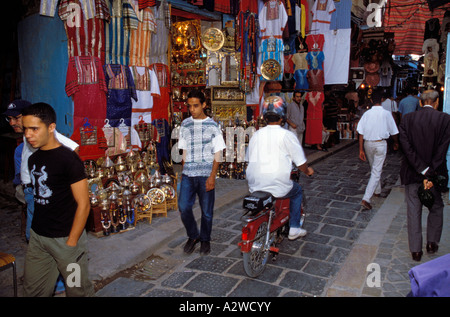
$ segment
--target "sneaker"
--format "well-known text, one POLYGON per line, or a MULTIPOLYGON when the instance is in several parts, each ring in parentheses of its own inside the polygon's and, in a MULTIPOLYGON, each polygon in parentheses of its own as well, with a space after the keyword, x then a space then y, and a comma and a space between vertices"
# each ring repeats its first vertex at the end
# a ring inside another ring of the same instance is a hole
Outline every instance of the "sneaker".
POLYGON ((193 239, 189 238, 184 247, 184 251, 185 253, 190 254, 194 251, 195 247, 195 245, 200 241, 197 239, 193 239))
POLYGON ((300 237, 306 236, 307 232, 305 229, 301 228, 290 228, 288 238, 290 240, 294 240, 300 237))
POLYGON ((210 252, 210 242, 208 241, 201 241, 200 254, 203 255, 208 255, 210 252))

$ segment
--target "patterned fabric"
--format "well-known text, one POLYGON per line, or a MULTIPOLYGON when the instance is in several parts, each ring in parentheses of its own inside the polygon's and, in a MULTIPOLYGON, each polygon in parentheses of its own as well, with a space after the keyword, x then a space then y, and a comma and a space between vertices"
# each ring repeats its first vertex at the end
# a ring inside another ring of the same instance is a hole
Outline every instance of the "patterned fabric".
MULTIPOLYGON (((394 32, 394 38, 396 45, 394 53, 396 55, 404 55, 413 54, 422 55, 421 51, 424 39, 425 26, 427 21, 437 15, 436 12, 430 12, 427 2, 420 0, 390 0, 390 4, 385 13, 383 23, 385 28, 385 32, 394 32)), ((438 8, 440 9, 450 8, 450 4, 445 4, 438 8)), ((439 16, 439 21, 442 22, 444 16, 439 16)))
POLYGON ((135 87, 130 68, 123 65, 106 64, 104 68, 105 77, 108 89, 107 108, 107 112, 106 117, 109 121, 111 126, 116 127, 124 120, 124 122, 127 126, 131 126, 131 117, 132 103, 131 99, 137 100, 137 96, 135 87))
POLYGON ((58 13, 62 21, 63 21, 67 36, 68 53, 69 57, 78 56, 94 56, 100 58, 103 62, 105 59, 104 49, 105 45, 104 32, 104 22, 101 18, 95 17, 87 20, 84 14, 79 0, 62 0, 60 4, 58 13))
POLYGON ((132 126, 138 124, 141 120, 149 124, 152 120, 152 113, 154 105, 154 98, 160 95, 160 89, 157 77, 154 71, 146 67, 139 67, 134 66, 130 67, 133 78, 136 88, 137 100, 132 100, 132 117, 131 122, 132 126))
POLYGON ((152 35, 156 30, 156 21, 151 8, 146 8, 139 11, 140 20, 143 22, 139 22, 137 29, 131 30, 130 53, 130 60, 129 64, 135 66, 150 66, 150 53, 151 47, 152 35))
POLYGON ((183 168, 183 174, 192 177, 196 177, 200 176, 207 177, 210 175, 214 158, 214 154, 226 148, 222 133, 218 127, 217 123, 209 117, 203 120, 194 120, 191 116, 183 121, 181 125, 178 145, 179 149, 185 150, 186 154, 186 159, 183 168))
POLYGON ((114 64, 129 65, 130 34, 130 30, 124 27, 124 20, 122 16, 122 0, 108 0, 108 6, 111 17, 110 21, 105 25, 105 38, 106 43, 105 45, 106 55, 105 64, 114 64))
POLYGON ((68 96, 73 98, 74 106, 74 131, 82 125, 85 118, 89 118, 91 123, 96 126, 101 125, 106 117, 106 94, 107 90, 105 78, 100 59, 88 56, 78 56, 70 58, 67 71, 65 89, 68 96))
POLYGON ((156 0, 138 0, 139 9, 141 10, 147 8, 147 7, 151 7, 156 6, 156 0))
POLYGON ((308 102, 306 117, 306 124, 305 143, 310 145, 317 144, 322 144, 322 131, 323 125, 322 120, 323 115, 322 106, 324 99, 324 95, 322 92, 315 91, 311 92, 307 92, 306 99, 308 102))
POLYGON ((318 69, 323 70, 323 64, 325 57, 323 52, 321 51, 312 51, 307 53, 306 58, 310 70, 314 69, 318 69))
POLYGON ((285 8, 282 2, 278 0, 270 0, 265 3, 259 14, 259 21, 261 32, 261 39, 266 39, 272 37, 281 38, 288 19, 288 16, 285 8))
POLYGON ((316 0, 311 10, 313 16, 312 21, 311 29, 311 33, 318 34, 322 34, 330 29, 330 25, 332 13, 336 11, 335 5, 333 0, 316 0))
POLYGON ((41 0, 40 5, 40 15, 54 17, 58 3, 58 0, 41 0))

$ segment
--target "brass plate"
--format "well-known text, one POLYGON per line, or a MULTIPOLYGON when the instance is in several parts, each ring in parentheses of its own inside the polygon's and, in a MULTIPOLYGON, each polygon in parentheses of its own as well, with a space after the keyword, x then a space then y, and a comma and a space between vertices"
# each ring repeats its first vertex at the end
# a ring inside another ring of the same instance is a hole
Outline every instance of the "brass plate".
POLYGON ((216 51, 222 48, 224 43, 225 39, 224 35, 222 31, 216 28, 208 28, 203 34, 201 40, 202 38, 202 43, 204 47, 208 50, 212 51, 216 51))
POLYGON ((269 59, 265 61, 264 61, 262 65, 261 66, 261 73, 264 78, 268 80, 273 80, 277 78, 282 72, 281 66, 279 62, 273 59, 269 59))
POLYGON ((137 212, 146 212, 150 210, 151 206, 151 201, 148 196, 143 194, 138 194, 133 200, 133 204, 136 211, 137 212))
POLYGON ((147 193, 147 195, 153 205, 159 204, 163 203, 165 199, 165 195, 163 191, 161 189, 157 188, 151 188, 147 193))
POLYGON ((164 184, 160 186, 160 188, 164 193, 167 198, 167 199, 171 199, 175 198, 176 194, 175 190, 171 185, 167 184, 164 184))

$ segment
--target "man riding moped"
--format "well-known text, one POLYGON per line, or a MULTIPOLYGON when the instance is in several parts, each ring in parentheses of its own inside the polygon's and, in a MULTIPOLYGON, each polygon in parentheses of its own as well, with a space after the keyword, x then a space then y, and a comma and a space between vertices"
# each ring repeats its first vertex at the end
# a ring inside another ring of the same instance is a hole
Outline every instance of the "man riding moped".
POLYGON ((307 160, 302 147, 297 138, 293 133, 282 127, 286 118, 286 105, 283 99, 278 96, 271 96, 264 99, 262 112, 267 125, 255 132, 250 140, 247 153, 248 163, 246 171, 246 177, 248 181, 249 189, 251 193, 258 191, 267 192, 271 194, 276 198, 290 198, 289 232, 288 239, 293 240, 306 235, 306 230, 301 227, 301 207, 303 195, 301 186, 297 182, 293 182, 290 178, 293 164, 301 171, 308 176, 313 175, 314 170, 307 165, 307 160))

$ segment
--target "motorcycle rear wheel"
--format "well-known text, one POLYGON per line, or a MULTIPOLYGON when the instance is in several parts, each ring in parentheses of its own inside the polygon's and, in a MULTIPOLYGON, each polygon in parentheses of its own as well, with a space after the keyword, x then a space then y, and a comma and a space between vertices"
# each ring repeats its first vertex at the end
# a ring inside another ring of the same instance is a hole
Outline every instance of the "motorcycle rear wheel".
POLYGON ((257 230, 254 241, 252 242, 252 246, 250 252, 243 253, 243 262, 245 271, 248 276, 254 278, 258 276, 263 273, 270 252, 266 247, 267 222, 262 222, 257 230))

